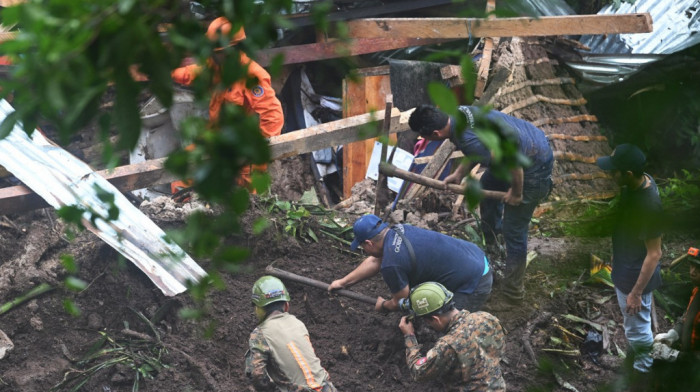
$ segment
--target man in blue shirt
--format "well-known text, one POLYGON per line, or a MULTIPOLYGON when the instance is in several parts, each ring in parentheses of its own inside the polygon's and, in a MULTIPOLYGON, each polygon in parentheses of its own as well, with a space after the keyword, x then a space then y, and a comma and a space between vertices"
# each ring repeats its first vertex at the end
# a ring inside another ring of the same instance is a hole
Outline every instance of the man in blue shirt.
POLYGON ((456 118, 449 116, 433 106, 421 105, 414 110, 409 119, 409 126, 427 140, 439 140, 450 139, 470 162, 461 164, 456 171, 445 179, 445 183, 459 183, 472 167, 478 163, 487 168, 479 180, 483 189, 507 192, 503 200, 483 199, 480 204, 480 211, 485 239, 488 246, 494 245, 498 234, 502 234, 506 245, 506 264, 503 288, 505 299, 512 303, 520 303, 524 298, 524 276, 526 267, 528 230, 530 221, 537 205, 549 195, 552 187, 551 174, 554 160, 552 151, 547 138, 543 131, 528 122, 494 110, 483 112, 480 108, 472 106, 460 106, 459 110, 466 120, 466 130, 455 130, 457 123, 456 118), (517 147, 519 155, 527 162, 516 164, 510 171, 510 182, 504 176, 493 173, 494 156, 478 136, 477 120, 484 120, 497 130, 502 140, 511 142, 517 147))
POLYGON ((455 306, 459 309, 466 309, 472 312, 478 311, 490 295, 493 278, 486 256, 480 248, 472 243, 429 230, 401 224, 390 227, 375 215, 369 214, 358 219, 353 226, 355 238, 351 246, 354 251, 359 246, 369 255, 359 266, 342 278, 334 281, 329 285, 329 290, 347 288, 380 272, 392 294, 391 299, 387 300, 379 296, 374 308, 378 311, 391 311, 398 310, 398 301, 409 296, 410 288, 427 281, 436 281, 454 293, 455 306))

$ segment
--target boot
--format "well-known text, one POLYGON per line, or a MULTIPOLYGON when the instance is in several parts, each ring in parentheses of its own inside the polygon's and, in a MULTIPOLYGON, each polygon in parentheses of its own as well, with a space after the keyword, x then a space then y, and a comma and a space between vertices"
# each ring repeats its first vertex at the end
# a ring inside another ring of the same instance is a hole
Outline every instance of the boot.
POLYGON ((525 292, 524 285, 524 278, 527 265, 524 257, 522 261, 518 260, 517 263, 512 260, 507 260, 503 282, 502 284, 504 297, 510 302, 514 304, 520 304, 524 299, 525 292))

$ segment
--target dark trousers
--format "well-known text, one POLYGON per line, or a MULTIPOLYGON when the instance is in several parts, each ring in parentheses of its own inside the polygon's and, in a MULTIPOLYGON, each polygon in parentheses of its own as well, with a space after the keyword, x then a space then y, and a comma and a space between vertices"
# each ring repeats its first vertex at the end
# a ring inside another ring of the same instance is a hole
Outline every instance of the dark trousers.
POLYGON ((471 312, 479 311, 483 305, 488 299, 490 296, 493 279, 493 274, 491 269, 486 274, 482 276, 474 292, 470 294, 455 292, 454 295, 453 300, 457 309, 461 310, 465 309, 471 312))
MULTIPOLYGON (((534 174, 525 176, 523 186, 523 201, 517 206, 505 204, 501 200, 483 199, 480 204, 480 212, 482 223, 482 228, 487 244, 494 241, 497 234, 502 234, 506 245, 506 266, 504 291, 513 297, 520 299, 524 296, 523 279, 525 271, 527 252, 527 242, 530 222, 535 209, 549 194, 552 188, 551 165, 534 174)), ((510 187, 510 183, 494 177, 488 169, 482 176, 480 181, 483 189, 501 191, 507 191, 510 187)))

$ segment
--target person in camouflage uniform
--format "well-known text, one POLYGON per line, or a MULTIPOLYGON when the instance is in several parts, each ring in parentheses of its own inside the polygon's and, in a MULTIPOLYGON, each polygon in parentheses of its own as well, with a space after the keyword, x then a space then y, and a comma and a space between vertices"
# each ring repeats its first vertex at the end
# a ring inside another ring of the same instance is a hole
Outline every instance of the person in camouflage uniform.
POLYGON ((497 318, 486 312, 470 312, 466 310, 456 310, 452 300, 453 294, 437 282, 426 282, 414 288, 408 298, 400 304, 401 308, 410 312, 410 316, 402 316, 399 327, 404 336, 406 348, 406 361, 414 381, 423 381, 440 379, 453 386, 460 391, 505 391, 506 387, 500 366, 500 358, 504 355, 505 339, 503 331, 497 318), (435 331, 445 333, 428 352, 424 357, 421 353, 422 346, 417 342, 411 318, 418 317, 435 331))
POLYGON ((252 298, 256 315, 260 322, 250 335, 249 348, 245 356, 245 373, 251 380, 256 391, 271 391, 294 392, 310 391, 335 392, 335 388, 331 382, 328 372, 322 367, 319 359, 316 355, 310 341, 308 332, 304 324, 294 316, 288 313, 290 297, 286 288, 280 280, 271 276, 263 276, 254 284, 252 298))

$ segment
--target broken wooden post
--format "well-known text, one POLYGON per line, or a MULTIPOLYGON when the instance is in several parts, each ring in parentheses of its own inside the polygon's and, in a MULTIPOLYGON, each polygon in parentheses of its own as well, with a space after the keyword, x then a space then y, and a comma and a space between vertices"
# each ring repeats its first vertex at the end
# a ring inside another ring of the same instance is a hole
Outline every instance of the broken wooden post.
MULTIPOLYGON (((379 172, 385 174, 389 177, 395 177, 411 181, 415 183, 434 188, 446 190, 459 194, 463 194, 467 188, 456 184, 446 184, 442 181, 427 177, 398 168, 395 166, 388 163, 380 163, 379 168, 379 172)), ((503 199, 507 193, 500 191, 482 190, 483 197, 494 199, 503 199)))
MULTIPOLYGON (((488 77, 494 44, 494 38, 490 37, 485 37, 483 50, 477 74, 474 92, 474 98, 479 99, 483 94, 488 77)), ((487 19, 493 19, 494 17, 491 12, 495 10, 495 0, 488 0, 486 7, 487 19)))
MULTIPOLYGON (((391 117, 391 111, 393 107, 393 94, 387 94, 386 98, 385 117, 382 129, 382 135, 386 137, 386 141, 382 143, 380 163, 387 162, 387 149, 391 117)), ((375 194, 375 200, 374 215, 381 216, 381 209, 388 203, 386 192, 388 188, 387 179, 386 175, 380 172, 378 175, 378 179, 375 194)))

